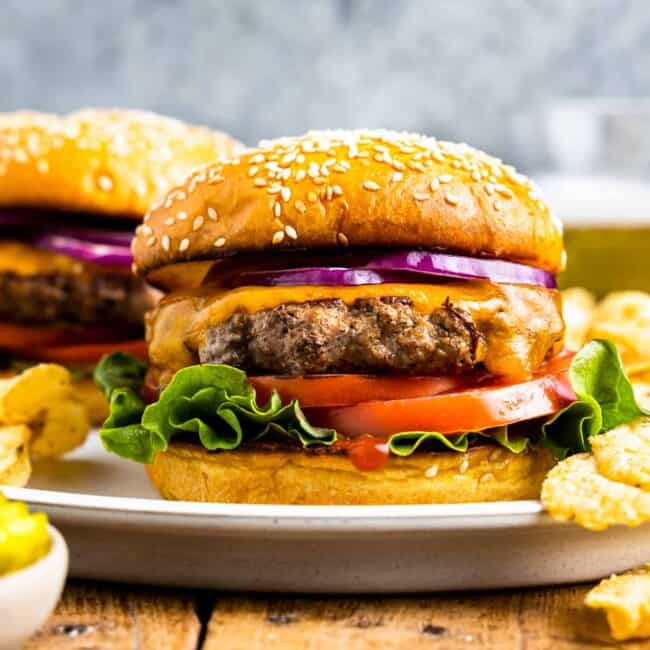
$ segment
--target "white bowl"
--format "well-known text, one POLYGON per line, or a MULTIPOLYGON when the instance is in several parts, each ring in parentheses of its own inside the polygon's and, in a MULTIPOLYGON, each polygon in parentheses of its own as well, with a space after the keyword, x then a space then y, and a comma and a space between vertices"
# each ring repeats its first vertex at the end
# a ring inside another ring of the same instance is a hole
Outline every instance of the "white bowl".
POLYGON ((50 551, 43 558, 23 569, 0 577, 0 650, 13 650, 21 647, 45 622, 54 609, 60 597, 67 573, 68 565, 68 550, 64 539, 54 527, 48 527, 52 543, 50 551))

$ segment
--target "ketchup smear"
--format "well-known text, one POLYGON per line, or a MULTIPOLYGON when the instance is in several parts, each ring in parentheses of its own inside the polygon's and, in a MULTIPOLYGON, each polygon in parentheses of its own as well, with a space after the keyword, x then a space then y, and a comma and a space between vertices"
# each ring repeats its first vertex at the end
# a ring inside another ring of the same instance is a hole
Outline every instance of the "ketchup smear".
POLYGON ((345 451, 348 458, 357 469, 361 471, 370 471, 382 469, 388 460, 389 454, 389 446, 387 442, 370 436, 365 436, 353 440, 345 441, 341 441, 339 444, 345 451))

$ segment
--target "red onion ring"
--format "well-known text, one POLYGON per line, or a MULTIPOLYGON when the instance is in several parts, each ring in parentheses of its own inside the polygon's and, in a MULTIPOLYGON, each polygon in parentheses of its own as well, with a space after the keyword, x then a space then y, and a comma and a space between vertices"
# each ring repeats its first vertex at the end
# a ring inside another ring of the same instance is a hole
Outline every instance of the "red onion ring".
POLYGON ((57 234, 45 234, 36 237, 33 243, 36 247, 65 255, 87 262, 104 266, 121 267, 130 267, 133 261, 131 253, 130 246, 101 243, 94 243, 73 237, 57 234))
POLYGON ((366 265, 368 269, 387 271, 410 271, 427 275, 439 276, 462 279, 487 279, 494 282, 537 285, 549 288, 557 288, 555 275, 534 267, 502 260, 469 257, 429 251, 401 251, 376 258, 366 265))
POLYGON ((494 282, 542 286, 548 288, 556 288, 555 277, 550 273, 533 267, 497 260, 466 257, 447 254, 419 251, 404 251, 376 258, 363 267, 352 268, 342 267, 320 267, 247 271, 233 275, 234 286, 250 285, 275 286, 316 285, 327 286, 350 286, 396 282, 426 281, 429 277, 460 279, 486 279, 494 282))

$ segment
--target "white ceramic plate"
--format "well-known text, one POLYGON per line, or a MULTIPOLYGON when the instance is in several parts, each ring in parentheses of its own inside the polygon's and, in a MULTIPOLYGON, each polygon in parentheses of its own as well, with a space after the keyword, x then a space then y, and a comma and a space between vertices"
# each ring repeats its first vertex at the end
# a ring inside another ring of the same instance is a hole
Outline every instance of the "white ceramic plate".
POLYGON ((237 590, 358 593, 365 592, 407 592, 508 587, 589 581, 649 561, 650 525, 633 530, 618 528, 602 533, 591 533, 576 526, 555 524, 536 501, 450 505, 410 506, 272 506, 167 502, 158 498, 140 466, 106 454, 95 436, 81 449, 62 460, 38 464, 28 489, 6 489, 7 496, 25 501, 46 512, 65 535, 71 551, 71 575, 99 579, 237 590))

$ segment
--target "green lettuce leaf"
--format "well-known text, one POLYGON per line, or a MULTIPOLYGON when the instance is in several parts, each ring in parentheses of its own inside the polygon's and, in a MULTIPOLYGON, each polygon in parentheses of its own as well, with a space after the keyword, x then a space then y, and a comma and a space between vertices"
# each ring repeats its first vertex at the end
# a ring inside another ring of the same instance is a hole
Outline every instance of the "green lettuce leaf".
POLYGON ((147 406, 139 395, 144 379, 144 372, 137 362, 119 352, 104 358, 97 368, 97 381, 110 398, 110 414, 100 430, 100 437, 106 449, 129 459, 146 463, 151 462, 156 452, 166 450, 173 436, 193 433, 207 450, 228 450, 236 448, 244 442, 257 439, 271 432, 298 440, 305 447, 315 444, 332 445, 336 439, 336 431, 311 426, 295 400, 283 406, 278 395, 274 392, 265 406, 257 404, 255 391, 242 371, 227 365, 207 364, 192 366, 180 370, 161 394, 158 401, 147 406))
MULTIPOLYGON (((231 450, 271 433, 296 440, 304 447, 333 444, 336 440, 336 431, 311 426, 295 400, 284 406, 275 391, 265 406, 257 403, 255 391, 242 371, 227 365, 209 364, 190 366, 179 371, 161 394, 158 401, 147 406, 140 395, 147 367, 132 356, 117 352, 104 358, 96 368, 95 378, 110 400, 110 414, 100 431, 103 444, 109 451, 139 462, 150 463, 156 452, 166 450, 173 437, 180 435, 193 435, 207 450, 231 450)), ((636 402, 631 384, 625 374, 619 353, 613 343, 596 340, 586 345, 573 359, 569 369, 569 379, 577 400, 537 427, 533 423, 527 437, 512 437, 508 427, 449 435, 432 432, 405 432, 394 434, 388 441, 390 452, 398 456, 408 456, 420 448, 463 452, 482 438, 488 438, 513 453, 522 453, 531 444, 543 444, 559 457, 590 449, 590 438, 644 414, 636 402)))
POLYGON ((569 377, 571 385, 578 399, 553 416, 542 426, 543 444, 552 450, 557 457, 563 458, 570 454, 591 450, 590 438, 648 413, 638 405, 635 398, 633 388, 625 372, 619 352, 613 343, 603 340, 594 340, 585 345, 575 356, 569 368, 569 377))
POLYGON ((147 370, 147 365, 140 360, 124 352, 116 352, 103 357, 95 368, 94 375, 95 382, 102 390, 110 401, 112 391, 117 388, 129 388, 136 391, 140 391, 144 383, 145 377, 147 370))

